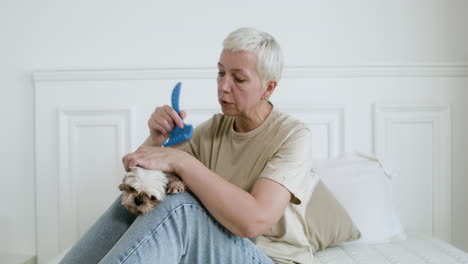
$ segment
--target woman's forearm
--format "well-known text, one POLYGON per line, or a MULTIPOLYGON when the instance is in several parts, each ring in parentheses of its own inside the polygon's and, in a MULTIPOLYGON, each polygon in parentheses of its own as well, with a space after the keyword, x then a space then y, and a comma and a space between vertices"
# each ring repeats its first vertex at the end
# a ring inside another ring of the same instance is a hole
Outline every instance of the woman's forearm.
POLYGON ((201 201, 207 209, 222 225, 235 234, 242 237, 255 237, 267 230, 264 228, 270 228, 265 226, 269 222, 263 214, 259 205, 255 198, 249 193, 223 179, 223 178, 211 171, 196 159, 189 155, 185 155, 183 159, 178 162, 176 172, 182 179, 188 187, 201 201))

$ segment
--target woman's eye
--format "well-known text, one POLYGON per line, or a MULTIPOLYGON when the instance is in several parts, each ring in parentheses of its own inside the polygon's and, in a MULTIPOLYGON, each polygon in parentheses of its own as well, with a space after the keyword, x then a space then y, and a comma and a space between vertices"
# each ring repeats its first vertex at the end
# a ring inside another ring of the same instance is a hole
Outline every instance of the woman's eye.
POLYGON ((224 72, 218 72, 218 77, 222 77, 226 74, 224 72))
POLYGON ((239 83, 241 83, 245 81, 244 79, 239 79, 241 78, 234 77, 234 80, 239 83))

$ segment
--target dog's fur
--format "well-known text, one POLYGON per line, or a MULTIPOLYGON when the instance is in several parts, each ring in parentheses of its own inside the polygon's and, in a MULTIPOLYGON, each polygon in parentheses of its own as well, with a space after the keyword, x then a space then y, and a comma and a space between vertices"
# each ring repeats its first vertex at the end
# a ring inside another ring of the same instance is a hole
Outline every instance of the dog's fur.
POLYGON ((139 167, 133 167, 129 173, 128 171, 123 179, 123 183, 119 185, 119 189, 123 192, 122 197, 122 205, 126 207, 131 212, 135 214, 145 214, 151 211, 157 203, 166 197, 166 194, 170 194, 182 192, 187 189, 186 185, 182 182, 180 178, 174 175, 157 170, 149 170, 139 167))

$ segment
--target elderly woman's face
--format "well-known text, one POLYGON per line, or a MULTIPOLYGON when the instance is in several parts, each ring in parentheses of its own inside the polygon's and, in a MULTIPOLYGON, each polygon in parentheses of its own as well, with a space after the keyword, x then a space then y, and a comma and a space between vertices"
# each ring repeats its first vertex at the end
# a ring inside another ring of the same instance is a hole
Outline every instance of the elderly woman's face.
POLYGON ((218 76, 217 80, 218 86, 218 98, 224 114, 230 116, 246 115, 247 116, 255 112, 257 108, 262 102, 262 98, 266 88, 266 84, 262 81, 257 68, 257 59, 255 54, 251 52, 241 51, 234 52, 227 50, 223 50, 218 65, 218 76))

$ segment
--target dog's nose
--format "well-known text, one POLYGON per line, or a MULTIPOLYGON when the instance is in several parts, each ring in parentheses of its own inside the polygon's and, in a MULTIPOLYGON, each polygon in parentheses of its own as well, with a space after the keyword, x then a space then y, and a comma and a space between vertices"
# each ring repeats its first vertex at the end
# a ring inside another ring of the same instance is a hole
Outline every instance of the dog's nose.
POLYGON ((138 206, 142 204, 143 202, 143 201, 142 197, 138 196, 137 195, 134 199, 134 203, 138 206))

